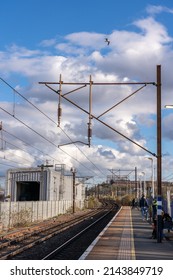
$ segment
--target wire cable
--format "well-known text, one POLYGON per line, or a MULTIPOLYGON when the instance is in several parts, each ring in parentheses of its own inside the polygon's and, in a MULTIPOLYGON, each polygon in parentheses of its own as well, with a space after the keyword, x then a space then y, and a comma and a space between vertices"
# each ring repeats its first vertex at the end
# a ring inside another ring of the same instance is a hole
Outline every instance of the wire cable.
MULTIPOLYGON (((102 175, 106 176, 105 175, 91 160, 85 155, 85 154, 82 150, 77 147, 78 146, 74 144, 79 150, 86 158, 97 170, 99 170, 100 173, 102 173, 102 175)), ((63 132, 69 139, 71 142, 72 140, 71 139, 61 127, 59 125, 59 127, 63 132)))
POLYGON ((8 166, 11 167, 16 168, 16 166, 11 165, 3 163, 0 162, 0 165, 8 166))
MULTIPOLYGON (((48 139, 39 133, 24 122, 15 116, 14 116, 9 112, 0 106, 1 111, 2 110, 9 115, 21 123, 29 129, 35 133, 48 142, 57 148, 60 149, 56 144, 52 142, 48 139)), ((87 169, 91 171, 90 169, 81 163, 76 159, 70 155, 66 152, 62 150, 64 153, 65 153, 80 164, 81 165, 87 169)), ((93 170, 92 171, 93 173, 93 170)))
POLYGON ((18 163, 16 164, 20 165, 24 163, 17 162, 13 160, 9 159, 8 159, 5 157, 0 157, 0 159, 9 161, 14 163, 18 163))
MULTIPOLYGON (((2 81, 15 92, 27 102, 42 114, 48 119, 52 122, 57 125, 57 123, 51 118, 46 114, 30 101, 20 93, 8 83, 3 79, 0 76, 1 81, 2 81)), ((2 110, 7 113, 11 116, 13 117, 24 125, 26 126, 41 137, 43 138, 50 143, 56 147, 58 148, 60 148, 48 139, 30 127, 22 121, 16 117, 12 114, 7 111, 1 107, 0 106, 1 110, 2 110)), ((96 165, 92 162, 78 146, 73 143, 77 148, 86 158, 95 168, 99 170, 99 172, 106 176, 96 165)), ((61 148, 61 151, 65 153, 76 161, 80 164, 83 165, 76 159, 63 150, 61 148)), ((60 128, 63 133, 69 138, 71 142, 73 142, 72 140, 62 128, 60 128)), ((87 169, 89 170, 88 167, 87 169)), ((93 170, 92 171, 93 173, 93 170)))
MULTIPOLYGON (((52 159, 57 162, 60 163, 57 159, 49 155, 43 151, 32 145, 26 142, 20 138, 4 129, 3 130, 3 131, 16 139, 24 143, 25 145, 30 146, 30 147, 35 149, 41 153, 44 154, 52 159)), ((37 158, 40 159, 39 157, 35 156, 33 157, 37 159, 37 158)), ((14 146, 16 145, 12 144, 10 144, 14 146)), ((22 150, 26 152, 26 151, 20 148, 22 150)))

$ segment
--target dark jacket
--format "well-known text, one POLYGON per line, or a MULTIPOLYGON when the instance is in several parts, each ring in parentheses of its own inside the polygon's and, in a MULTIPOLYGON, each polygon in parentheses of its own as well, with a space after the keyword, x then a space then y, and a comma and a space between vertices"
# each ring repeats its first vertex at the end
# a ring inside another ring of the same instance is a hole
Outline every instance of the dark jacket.
POLYGON ((141 207, 139 208, 143 207, 147 207, 147 203, 145 198, 143 197, 141 197, 139 206, 141 207))

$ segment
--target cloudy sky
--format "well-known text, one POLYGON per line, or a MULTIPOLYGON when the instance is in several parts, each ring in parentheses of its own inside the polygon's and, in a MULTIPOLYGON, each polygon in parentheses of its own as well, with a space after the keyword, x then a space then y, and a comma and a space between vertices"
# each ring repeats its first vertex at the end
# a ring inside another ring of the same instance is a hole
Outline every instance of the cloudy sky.
POLYGON ((4 176, 7 169, 15 167, 28 167, 43 164, 65 164, 67 173, 72 167, 76 168, 78 176, 92 176, 91 183, 101 182, 106 180, 107 175, 111 175, 110 169, 121 170, 133 170, 137 167, 139 176, 145 174, 146 179, 151 179, 151 157, 156 167, 156 159, 153 155, 157 153, 156 94, 156 85, 150 84, 156 82, 156 66, 161 64, 162 80, 162 155, 163 179, 172 181, 173 174, 173 109, 164 109, 165 104, 173 104, 173 85, 172 72, 173 50, 173 1, 146 0, 120 1, 109 0, 105 1, 95 0, 82 1, 78 0, 32 0, 28 1, 16 0, 5 0, 1 2, 0 19, 0 119, 2 126, 0 133, 0 176, 4 176), (59 83, 60 75, 63 82, 61 95, 73 91, 64 96, 78 106, 62 98, 61 103, 62 114, 59 128, 57 124, 58 95, 55 91, 59 90, 59 84, 52 84, 53 91, 40 82, 48 82, 59 83), (92 132, 91 145, 88 147, 89 97, 90 88, 88 84, 91 78, 93 82, 91 109, 92 117, 91 122, 92 132), (110 85, 110 83, 128 83, 121 85, 110 85), (77 89, 82 86, 77 83, 86 83, 85 87, 77 89), (110 41, 109 46, 105 41, 105 37, 110 41), (137 83, 150 83, 145 86, 137 83), (67 83, 76 83, 71 86, 67 83))

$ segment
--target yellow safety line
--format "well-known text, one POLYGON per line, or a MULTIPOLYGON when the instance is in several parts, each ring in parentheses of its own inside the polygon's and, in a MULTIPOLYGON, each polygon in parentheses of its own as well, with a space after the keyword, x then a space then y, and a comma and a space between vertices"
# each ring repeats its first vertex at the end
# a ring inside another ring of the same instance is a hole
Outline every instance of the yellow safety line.
POLYGON ((133 225, 132 221, 131 208, 130 211, 130 221, 131 235, 131 250, 132 260, 136 260, 135 248, 134 241, 133 225))

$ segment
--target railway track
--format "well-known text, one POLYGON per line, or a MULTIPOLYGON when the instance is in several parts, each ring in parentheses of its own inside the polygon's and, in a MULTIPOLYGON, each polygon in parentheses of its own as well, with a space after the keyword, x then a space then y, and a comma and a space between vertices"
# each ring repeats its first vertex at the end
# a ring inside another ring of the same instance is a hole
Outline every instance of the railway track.
POLYGON ((93 221, 88 224, 83 225, 75 234, 75 232, 64 242, 59 246, 58 246, 52 251, 48 254, 44 256, 43 260, 65 260, 69 259, 70 260, 79 259, 79 258, 84 252, 92 242, 109 222, 118 210, 118 207, 114 204, 109 210, 104 213, 101 213, 94 218, 93 221))
POLYGON ((22 259, 29 258, 36 259, 40 259, 41 256, 47 252, 47 248, 50 240, 57 237, 59 239, 63 241, 64 239, 63 234, 68 235, 69 229, 76 228, 80 224, 85 222, 86 223, 90 222, 92 219, 96 219, 97 216, 106 211, 107 212, 110 207, 107 203, 104 202, 102 207, 89 212, 79 216, 75 217, 68 221, 61 223, 57 221, 53 224, 49 224, 42 227, 29 233, 22 234, 21 236, 13 238, 9 240, 1 240, 0 245, 0 259, 22 259), (44 248, 41 249, 42 252, 37 254, 36 251, 39 246, 44 248))

